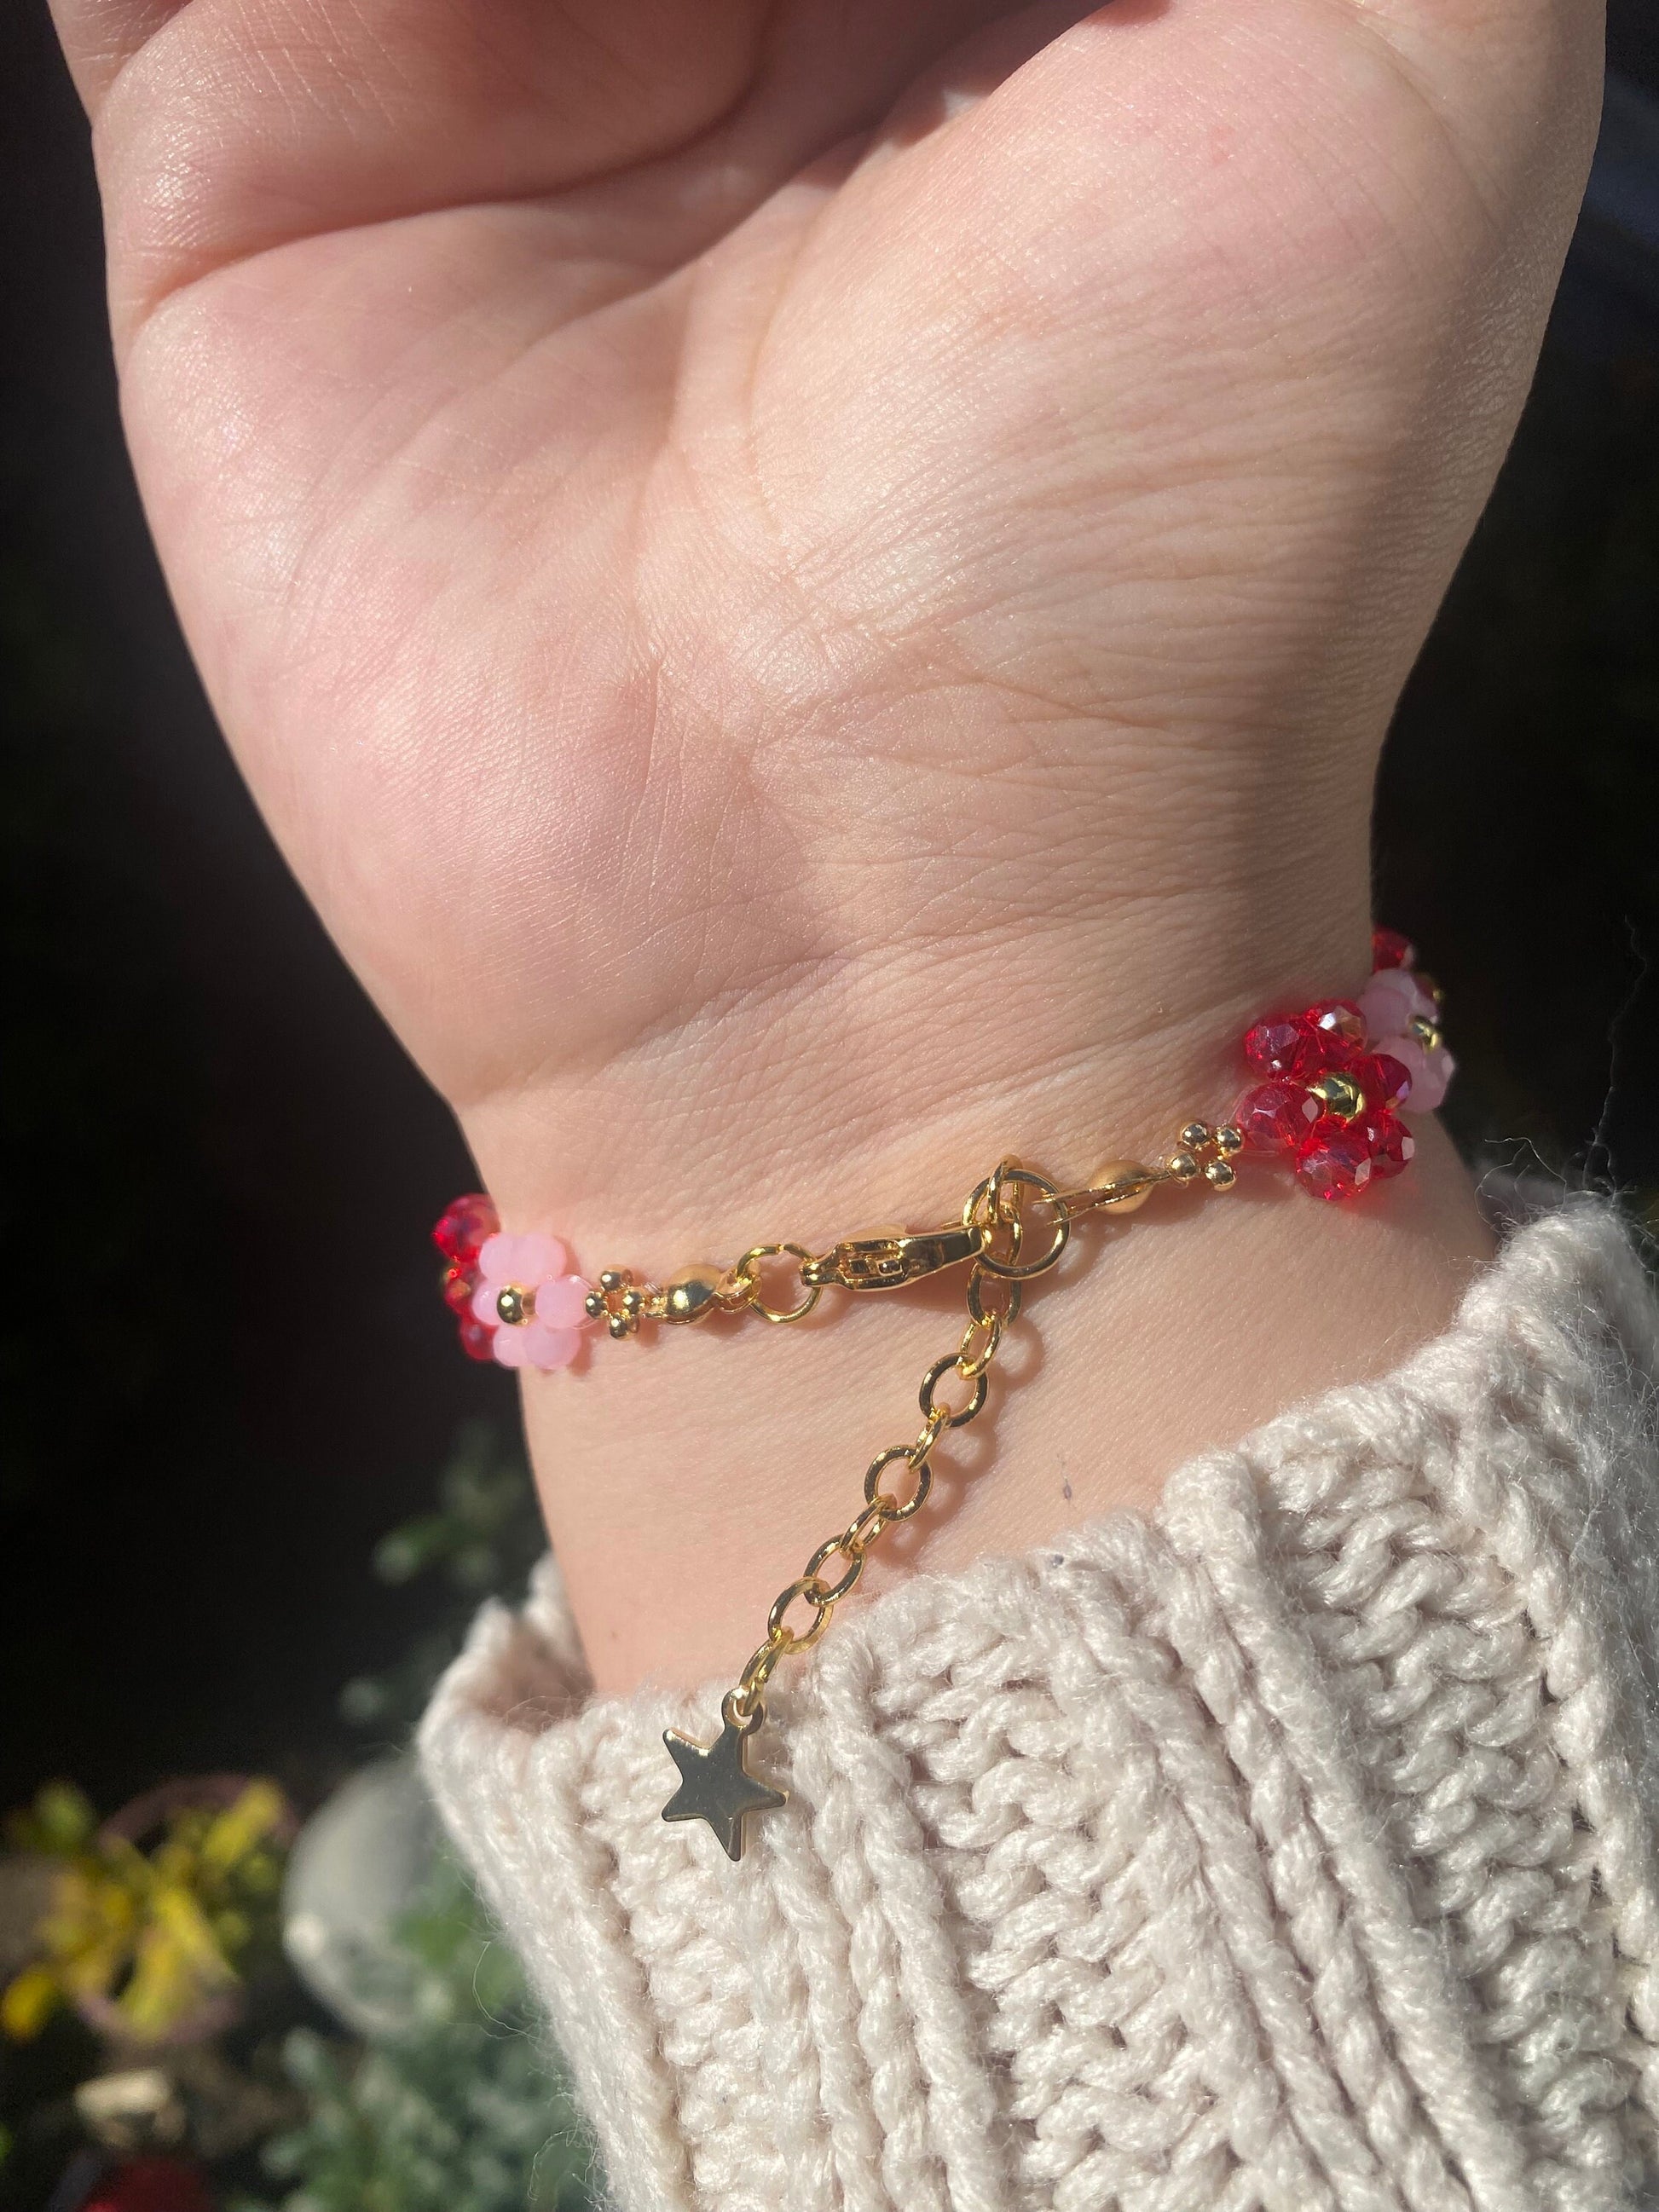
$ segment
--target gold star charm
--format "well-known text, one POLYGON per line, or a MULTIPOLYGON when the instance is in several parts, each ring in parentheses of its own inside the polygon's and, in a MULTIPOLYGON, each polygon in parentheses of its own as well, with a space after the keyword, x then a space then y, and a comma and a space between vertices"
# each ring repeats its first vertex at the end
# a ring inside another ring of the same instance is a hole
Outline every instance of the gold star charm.
POLYGON ((713 1745, 702 1745, 676 1729, 665 1730, 664 1741, 682 1777, 679 1787, 663 1809, 662 1818, 670 1823, 700 1819, 708 1825, 731 1860, 740 1860, 744 1847, 744 1821, 749 1814, 782 1808, 787 1796, 749 1775, 744 1757, 747 1739, 759 1725, 763 1714, 757 1710, 742 1724, 732 1717, 730 1694, 722 1705, 722 1731, 713 1745))

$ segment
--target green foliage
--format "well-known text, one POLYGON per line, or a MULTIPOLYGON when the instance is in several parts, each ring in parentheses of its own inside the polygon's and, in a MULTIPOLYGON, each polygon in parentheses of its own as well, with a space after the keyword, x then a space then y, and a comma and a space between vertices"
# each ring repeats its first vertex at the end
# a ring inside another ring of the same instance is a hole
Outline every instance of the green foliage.
POLYGON ((517 1964, 491 1933, 459 1869, 447 1861, 434 1875, 429 1893, 399 1927, 399 1941, 416 1966, 412 2018, 406 2028, 356 2051, 302 2029, 289 2036, 283 2063, 309 2108, 304 2124, 268 2145, 264 2160, 274 2178, 292 2185, 277 2208, 242 2203, 235 2212, 582 2212, 593 2203, 591 2145, 582 2132, 564 2072, 538 2036, 517 1964))
POLYGON ((494 1594, 511 1601, 520 1595, 531 1568, 547 1546, 532 1485, 521 1456, 502 1448, 490 1423, 475 1420, 462 1426, 440 1481, 438 1509, 392 1531, 376 1547, 372 1564, 380 1580, 399 1586, 430 1576, 447 1587, 428 1624, 394 1668, 349 1682, 342 1695, 343 1713, 355 1725, 382 1729, 413 1726, 439 1677, 458 1650, 482 1597, 494 1594))

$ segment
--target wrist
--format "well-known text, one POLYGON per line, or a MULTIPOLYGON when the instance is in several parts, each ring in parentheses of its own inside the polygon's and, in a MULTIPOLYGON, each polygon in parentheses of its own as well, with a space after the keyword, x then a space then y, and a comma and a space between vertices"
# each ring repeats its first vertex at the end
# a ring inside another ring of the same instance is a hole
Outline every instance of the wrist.
MULTIPOLYGON (((1000 1155, 1013 1152, 1071 1182, 1110 1157, 1159 1155, 1187 1119, 1223 1115, 1242 1086, 1237 1042, 1245 1022, 1269 1007, 1357 988, 1369 963, 1364 900, 1304 895, 1246 927, 1247 897, 1208 890, 1203 900, 1145 900, 1117 920, 1107 950, 1095 915, 921 959, 890 950, 781 984, 766 1008, 719 1012, 586 1081, 494 1103, 473 1139, 508 1224, 558 1230, 589 1274, 614 1263, 662 1276, 693 1259, 727 1265, 749 1243, 796 1237, 815 1249, 877 1218, 921 1225, 948 1218, 1000 1155)), ((1191 1453, 1228 1443, 1305 1393, 1380 1372, 1447 1322, 1486 1245, 1460 1166, 1431 1119, 1414 1171, 1356 1209, 1314 1204, 1268 1177, 1212 1205, 1164 1200, 1127 1235, 1088 1239, 1060 1299, 1035 1295, 1000 1388, 997 1418, 951 1444, 927 1518, 890 1546, 870 1586, 900 1565, 959 1565, 985 1549, 1018 1549, 1103 1510, 1153 1503, 1164 1475, 1191 1453), (1032 1393, 1021 1378, 1040 1351, 1045 1384, 1032 1393)), ((919 1369, 955 1344, 955 1293, 940 1283, 900 1299, 852 1299, 799 1330, 716 1327, 596 1352, 580 1376, 526 1378, 526 1423, 546 1510, 597 1679, 607 1689, 729 1672, 752 1646, 770 1594, 851 1508, 871 1453, 908 1432, 919 1369)))
POLYGON ((854 944, 697 1009, 596 1067, 561 1070, 477 1103, 460 1117, 487 1183, 512 1225, 557 1229, 592 1272, 616 1260, 667 1270, 682 1259, 732 1259, 750 1243, 787 1237, 821 1244, 859 1221, 946 1212, 1006 1152, 1033 1158, 1075 1182, 1104 1160, 1166 1150, 1185 1121, 1223 1116, 1243 1086, 1237 1042, 1246 1023, 1267 1006, 1304 1002, 1358 985, 1369 969, 1370 918, 1364 892, 1305 885, 1284 904, 1246 882, 1136 896, 1037 916, 1011 910, 962 933, 854 944))

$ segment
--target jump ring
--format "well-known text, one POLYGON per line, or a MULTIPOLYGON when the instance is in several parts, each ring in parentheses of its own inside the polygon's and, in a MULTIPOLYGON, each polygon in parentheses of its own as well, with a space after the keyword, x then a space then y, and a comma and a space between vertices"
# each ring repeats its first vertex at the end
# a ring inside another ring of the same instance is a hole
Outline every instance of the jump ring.
POLYGON ((802 1320, 814 1310, 822 1295, 822 1286, 804 1285, 804 1295, 797 1304, 787 1310, 769 1306, 758 1292, 757 1263, 764 1260, 788 1255, 804 1264, 811 1261, 813 1255, 801 1244, 788 1242, 758 1245, 750 1249, 729 1272, 728 1280, 744 1287, 747 1303, 769 1323, 786 1324, 802 1320))
MULTIPOLYGON (((1071 1217, 1060 1200, 1058 1188, 1047 1178, 1028 1168, 1009 1167, 999 1170, 997 1178, 988 1179, 975 1190, 966 1211, 974 1212, 990 1192, 994 1182, 1035 1190, 1054 1211, 1054 1227, 1049 1248, 1033 1260, 1022 1261, 1017 1256, 1021 1245, 1016 1241, 1014 1256, 1004 1261, 997 1258, 988 1245, 981 1249, 976 1265, 993 1275, 1014 1282, 1023 1282, 1041 1275, 1056 1264, 1070 1237, 1071 1217)), ((1018 1229, 1024 1224, 1018 1221, 1008 1225, 1018 1229)))

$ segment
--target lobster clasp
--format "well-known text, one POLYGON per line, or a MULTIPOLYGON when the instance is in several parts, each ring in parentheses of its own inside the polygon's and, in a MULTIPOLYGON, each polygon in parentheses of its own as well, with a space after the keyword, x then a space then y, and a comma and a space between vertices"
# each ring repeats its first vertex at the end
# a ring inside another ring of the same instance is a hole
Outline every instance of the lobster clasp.
POLYGON ((802 1283, 812 1288, 837 1286, 851 1291, 878 1291, 899 1287, 979 1257, 985 1238, 980 1227, 952 1224, 939 1230, 913 1233, 900 1229, 884 1230, 841 1242, 825 1254, 801 1266, 802 1283))

